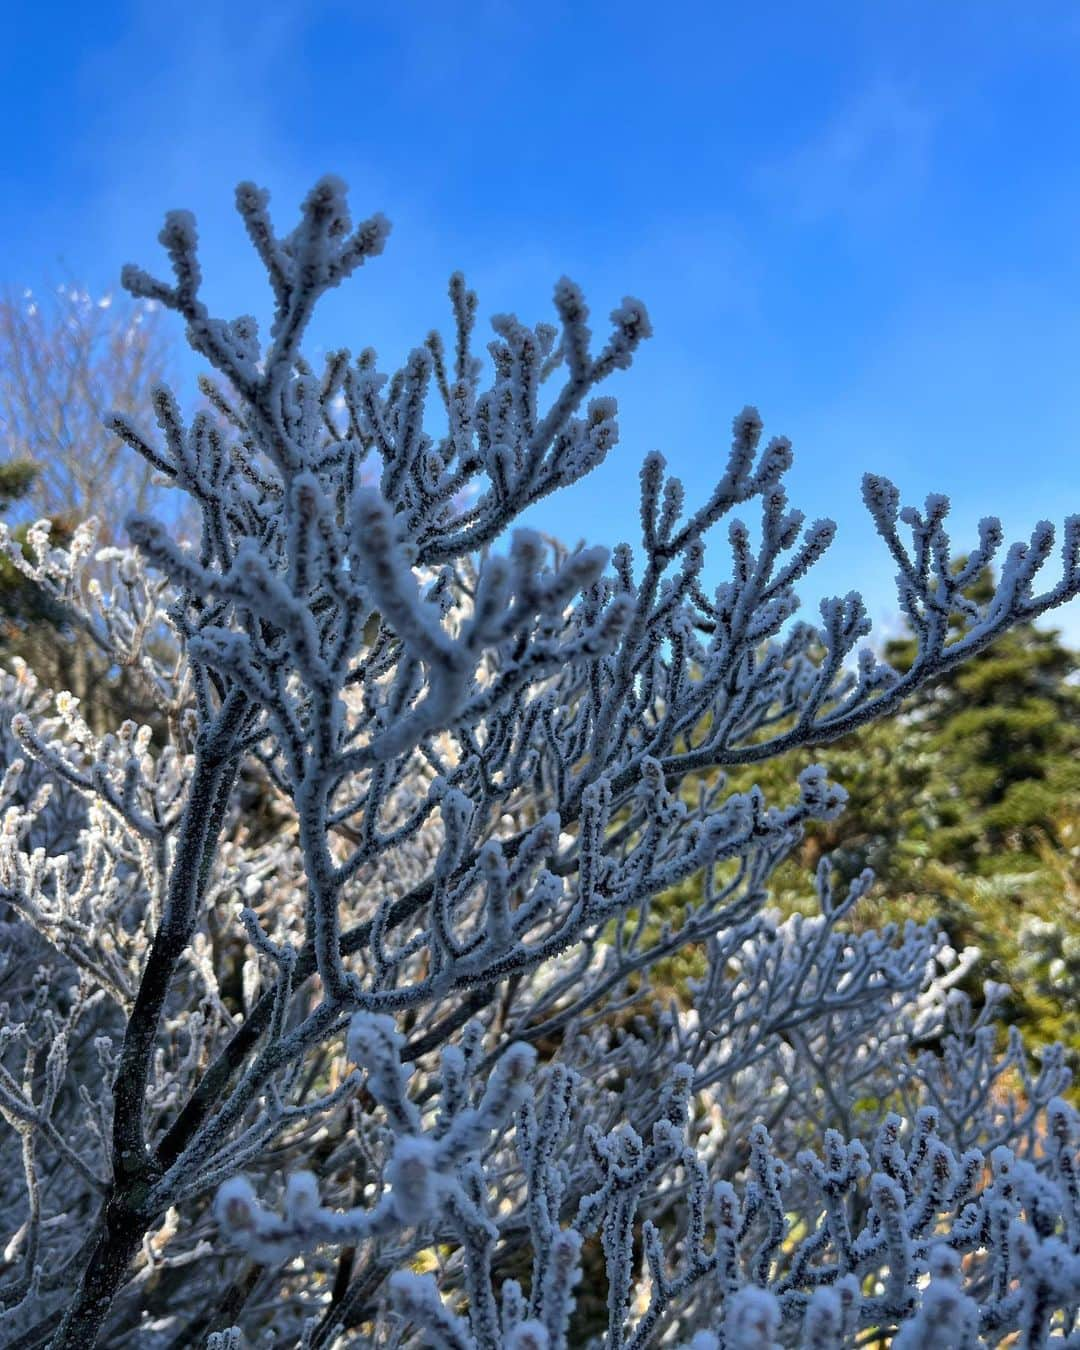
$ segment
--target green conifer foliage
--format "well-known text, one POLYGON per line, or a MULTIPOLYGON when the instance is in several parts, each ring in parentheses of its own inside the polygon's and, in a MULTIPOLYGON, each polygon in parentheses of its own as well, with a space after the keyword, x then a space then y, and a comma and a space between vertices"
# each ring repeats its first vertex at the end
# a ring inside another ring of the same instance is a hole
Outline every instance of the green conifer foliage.
MULTIPOLYGON (((21 649, 28 629, 41 624, 55 626, 62 623, 62 615, 57 606, 36 586, 18 571, 6 557, 0 556, 0 654, 22 654, 21 649)), ((24 500, 33 486, 38 468, 31 460, 13 459, 0 464, 0 515, 24 500)), ((13 532, 19 544, 24 543, 28 526, 24 524, 13 532)), ((54 522, 59 543, 66 532, 60 522, 54 522)))
MULTIPOLYGON (((801 851, 775 873, 774 900, 784 910, 794 909, 805 893, 806 867, 827 851, 847 879, 872 866, 878 882, 857 916, 860 923, 937 918, 956 946, 977 945, 983 952, 977 978, 994 977, 1014 990, 1008 1012, 1037 1043, 1064 1037, 1080 1060, 1080 655, 1066 646, 1057 631, 1028 624, 1016 628, 964 666, 923 691, 904 714, 814 752, 849 793, 848 807, 836 821, 810 825, 801 851)), ((733 776, 733 786, 744 788, 756 780, 767 794, 777 792, 810 758, 796 754, 733 776)), ((901 636, 887 644, 886 659, 903 669, 914 654, 914 640, 901 636)), ((972 589, 973 598, 984 598, 992 583, 987 575, 972 589)))

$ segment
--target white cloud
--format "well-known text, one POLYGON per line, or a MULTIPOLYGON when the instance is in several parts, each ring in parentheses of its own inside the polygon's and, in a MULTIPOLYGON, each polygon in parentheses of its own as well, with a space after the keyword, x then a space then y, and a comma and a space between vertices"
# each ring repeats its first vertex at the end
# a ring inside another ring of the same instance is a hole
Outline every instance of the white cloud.
POLYGON ((760 171, 759 185, 778 200, 779 207, 804 222, 840 215, 851 216, 879 215, 920 191, 929 163, 934 119, 925 105, 910 90, 883 80, 868 87, 806 141, 760 171))

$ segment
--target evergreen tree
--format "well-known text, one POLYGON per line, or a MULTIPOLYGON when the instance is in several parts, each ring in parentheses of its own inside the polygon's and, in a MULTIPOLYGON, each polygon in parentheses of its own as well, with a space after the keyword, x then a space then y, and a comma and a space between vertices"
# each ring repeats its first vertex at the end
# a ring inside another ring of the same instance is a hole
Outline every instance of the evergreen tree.
MULTIPOLYGON (((1059 632, 1024 624, 1005 635, 962 670, 947 673, 917 701, 900 729, 916 754, 928 755, 932 770, 909 824, 916 838, 926 843, 925 856, 944 866, 977 876, 998 876, 1041 868, 1040 846, 1047 840, 1055 848, 1062 847, 1059 812, 1080 793, 1080 691, 1073 679, 1080 667, 1079 655, 1062 645, 1059 632)), ((891 643, 888 656, 900 669, 909 666, 915 652, 912 640, 891 643)), ((987 576, 972 596, 982 602, 993 588, 987 576)))
MULTIPOLYGON (((847 880, 871 866, 878 881, 860 916, 863 923, 937 919, 957 946, 978 945, 983 955, 974 975, 1006 982, 1014 990, 1004 1015, 1022 1024, 1035 1045, 1063 1038, 1080 1057, 1080 909, 1076 902, 1080 880, 1080 656, 1064 644, 1058 631, 1028 623, 1017 626, 965 665, 924 688, 900 717, 869 726, 817 753, 850 795, 847 810, 834 821, 809 823, 801 849, 773 877, 773 900, 787 913, 803 903, 806 868, 826 853, 847 880)), ((799 753, 734 776, 732 786, 743 790, 756 781, 768 795, 810 760, 799 753)), ((886 643, 885 658, 898 669, 909 668, 915 652, 915 639, 905 635, 886 643)), ((987 573, 970 589, 971 598, 983 603, 994 587, 987 573)))
MULTIPOLYGON (((6 654, 21 655, 28 630, 39 624, 54 625, 62 623, 62 612, 55 602, 38 586, 16 569, 10 560, 0 555, 0 650, 6 654)), ((37 467, 32 460, 16 458, 0 464, 0 515, 25 502, 35 483, 37 467)), ((12 532, 15 539, 25 550, 28 524, 23 524, 12 532)), ((61 522, 57 522, 57 535, 68 535, 61 522)))
POLYGON ((0 463, 0 512, 6 511, 12 503, 25 495, 31 486, 36 470, 35 465, 27 460, 13 460, 6 463, 0 463))

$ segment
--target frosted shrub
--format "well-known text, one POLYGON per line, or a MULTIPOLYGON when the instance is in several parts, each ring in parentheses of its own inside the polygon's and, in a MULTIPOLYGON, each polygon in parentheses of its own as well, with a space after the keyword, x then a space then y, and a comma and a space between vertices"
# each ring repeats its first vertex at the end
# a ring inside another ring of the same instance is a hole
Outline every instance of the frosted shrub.
POLYGON ((805 523, 783 492, 792 450, 744 409, 708 500, 692 509, 658 453, 641 468, 640 543, 569 551, 513 524, 524 509, 596 467, 618 441, 615 401, 600 389, 651 334, 644 306, 625 298, 596 342, 581 293, 566 279, 555 286, 556 325, 496 317, 486 364, 472 350, 477 298, 453 276, 451 343, 432 333, 388 379, 370 348, 308 364, 300 344, 318 298, 382 250, 389 226, 378 215, 353 227, 337 180, 314 187, 291 234, 275 233, 263 191, 242 185, 237 204, 274 293, 274 318, 264 341, 253 318, 215 319, 203 303, 194 220, 172 212, 161 234, 173 280, 126 268, 125 286, 181 315, 191 345, 217 373, 189 422, 167 389, 154 392, 151 427, 114 415, 111 429, 199 510, 202 536, 189 545, 142 515, 127 521, 132 550, 96 550, 92 523, 59 550, 43 525, 11 560, 65 603, 91 639, 154 700, 161 732, 127 723, 98 738, 69 694, 46 698, 22 669, 4 677, 3 999, 0 1057, 4 1215, 2 1338, 7 1346, 429 1346, 469 1348, 857 1346, 1080 1345, 1080 1194, 1077 1123, 1059 1048, 1032 1066, 1017 1037, 997 1048, 998 987, 975 1007, 960 989, 974 956, 951 951, 931 925, 858 932, 848 921, 872 876, 837 894, 827 859, 808 883, 806 914, 782 921, 767 906, 769 876, 810 820, 834 817, 845 795, 816 765, 779 802, 727 791, 721 770, 831 740, 895 709, 912 690, 1080 590, 1080 519, 1065 523, 1060 580, 1036 589, 1055 538, 1049 523, 1006 552, 996 592, 979 606, 962 593, 1003 546, 999 522, 985 519, 961 569, 954 569, 942 496, 903 511, 892 483, 868 475, 863 498, 896 565, 899 600, 918 638, 918 657, 902 675, 874 657, 859 595, 822 601, 819 625, 798 621, 795 588, 833 540, 832 521, 805 523), (657 964, 692 945, 704 971, 671 1003, 649 991, 657 964), (706 540, 731 552, 729 580, 705 589, 706 540), (676 913, 653 902, 676 884, 695 898, 676 913))

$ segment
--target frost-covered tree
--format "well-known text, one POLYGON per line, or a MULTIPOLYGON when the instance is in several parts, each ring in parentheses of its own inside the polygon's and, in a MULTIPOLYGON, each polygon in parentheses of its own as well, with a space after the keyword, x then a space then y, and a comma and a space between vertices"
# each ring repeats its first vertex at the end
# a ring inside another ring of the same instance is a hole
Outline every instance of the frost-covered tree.
POLYGON ((452 277, 453 342, 432 333, 388 379, 370 348, 311 367, 300 345, 318 298, 383 249, 388 227, 379 215, 353 226, 337 179, 313 189, 291 234, 275 232, 264 192, 243 184, 237 204, 273 290, 274 318, 264 341, 253 318, 216 319, 203 303, 193 218, 172 212, 162 232, 173 280, 128 267, 126 288, 181 315, 191 345, 217 373, 203 385, 209 409, 187 420, 166 388, 152 394, 157 431, 123 414, 110 427, 201 513, 201 537, 187 544, 145 515, 127 520, 132 549, 97 548, 92 523, 58 549, 40 527, 10 559, 82 619, 155 701, 167 745, 130 721, 98 737, 70 694, 44 692, 22 665, 3 678, 0 898, 5 904, 0 1113, 4 1118, 2 1323, 6 1346, 389 1346, 551 1350, 567 1347, 956 1346, 1080 1344, 1080 1141, 1061 1053, 1045 1053, 1035 1074, 1017 1036, 998 1054, 994 986, 977 1014, 956 987, 971 964, 927 925, 856 932, 847 917, 873 881, 866 872, 839 894, 826 859, 808 883, 807 913, 782 922, 767 907, 769 877, 809 822, 841 811, 845 794, 815 764, 781 801, 726 790, 721 770, 827 742, 898 707, 909 693, 1080 590, 1080 517, 1065 523, 1060 580, 1035 588, 1055 538, 1049 523, 1006 552, 994 591, 976 603, 963 593, 1002 545, 999 522, 986 519, 962 569, 953 568, 942 496, 902 511, 893 484, 869 475, 863 495, 891 556, 918 650, 903 672, 874 657, 859 595, 823 601, 819 625, 798 621, 795 588, 833 539, 832 521, 803 522, 782 488, 792 450, 742 411, 709 499, 693 509, 658 454, 643 464, 639 545, 569 552, 514 524, 522 510, 594 468, 617 442, 614 400, 598 391, 651 333, 643 304, 625 298, 595 344, 581 292, 566 279, 555 286, 556 325, 497 316, 487 364, 473 353, 476 296, 452 277), (691 943, 707 953, 706 972, 677 1006, 649 997, 649 970, 691 943), (707 591, 704 549, 724 522, 731 578, 707 591), (652 898, 693 880, 693 899, 673 922, 652 922, 652 898), (239 783, 256 770, 265 788, 257 814, 239 783))
MULTIPOLYGON (((20 539, 38 519, 49 519, 57 543, 92 513, 101 519, 100 543, 113 536, 124 539, 123 520, 130 509, 151 509, 164 504, 150 465, 137 460, 103 424, 104 412, 115 407, 131 414, 148 405, 151 389, 169 375, 172 362, 163 331, 166 315, 151 303, 103 294, 93 297, 86 287, 68 282, 35 290, 0 290, 0 500, 20 539)), ((152 717, 152 707, 140 698, 124 670, 115 670, 74 615, 47 601, 34 584, 0 562, 0 660, 21 656, 50 688, 68 690, 80 698, 83 716, 100 734, 127 716, 152 717)))

